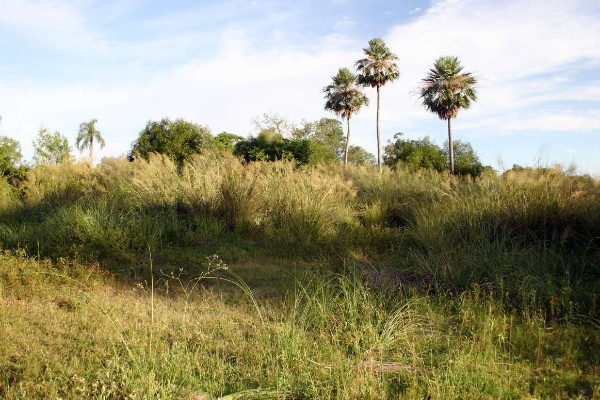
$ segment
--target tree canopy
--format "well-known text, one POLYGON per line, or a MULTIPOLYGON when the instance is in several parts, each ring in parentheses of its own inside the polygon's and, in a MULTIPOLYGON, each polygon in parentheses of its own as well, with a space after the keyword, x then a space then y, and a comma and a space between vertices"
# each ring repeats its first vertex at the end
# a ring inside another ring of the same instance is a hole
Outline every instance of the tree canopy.
POLYGON ((232 133, 224 132, 219 133, 221 134, 216 135, 213 141, 213 146, 216 151, 232 153, 234 150, 237 143, 244 140, 244 137, 232 133))
POLYGON ((369 47, 362 49, 367 57, 356 61, 356 67, 359 73, 358 78, 358 83, 365 86, 375 87, 379 87, 383 86, 387 83, 396 80, 400 75, 399 70, 394 61, 398 59, 396 55, 390 51, 383 39, 379 38, 375 38, 368 41, 369 47))
MULTIPOLYGON (((464 175, 479 176, 485 169, 491 169, 491 167, 484 167, 475 151, 470 143, 465 141, 454 140, 453 146, 455 162, 454 169, 455 167, 455 174, 460 175, 464 175)), ((447 140, 444 145, 444 153, 447 158, 449 157, 447 140)))
POLYGON ((376 164, 376 160, 374 155, 368 152, 359 146, 354 145, 349 147, 348 156, 348 162, 352 164, 376 164))
MULTIPOLYGON (((388 144, 385 148, 385 164, 393 168, 397 166, 403 166, 411 170, 424 169, 432 169, 440 172, 447 168, 449 159, 448 148, 448 143, 445 141, 443 149, 426 136, 421 139, 413 140, 403 138, 403 133, 397 133, 394 137, 395 141, 388 144)), ((481 163, 478 156, 470 143, 456 140, 453 144, 455 155, 455 173, 458 175, 464 175, 479 176, 484 170, 491 169, 491 167, 484 167, 481 163)))
POLYGON ((427 110, 435 114, 441 119, 446 120, 456 117, 460 109, 468 109, 477 98, 476 91, 477 79, 470 73, 462 73, 463 67, 460 63, 457 57, 446 56, 438 58, 434 63, 434 66, 423 80, 419 92, 421 98, 424 106, 427 110))
POLYGON ((72 150, 67 138, 56 131, 51 133, 45 126, 41 126, 38 134, 38 138, 32 142, 34 149, 34 153, 33 160, 36 165, 59 164, 70 160, 72 150))
POLYGON ((300 164, 307 164, 310 162, 311 148, 311 142, 307 139, 293 139, 285 138, 271 129, 262 130, 256 137, 249 137, 248 139, 238 142, 235 146, 234 155, 241 156, 246 161, 265 161, 294 160, 300 164))
POLYGON ((422 169, 433 169, 439 171, 446 169, 447 157, 443 150, 428 137, 416 140, 404 139, 402 133, 398 133, 394 135, 395 141, 388 144, 385 148, 384 164, 394 167, 401 165, 413 170, 422 169))
POLYGON ((9 137, 5 136, 0 136, 0 175, 4 176, 9 175, 9 173, 17 168, 20 163, 22 159, 21 147, 19 142, 9 137))
POLYGON ((344 150, 346 139, 343 131, 342 124, 339 120, 331 118, 321 118, 320 120, 312 122, 303 121, 300 127, 295 128, 292 133, 292 137, 296 139, 308 139, 315 142, 321 143, 330 148, 339 158, 343 157, 344 150))
POLYGON ((292 133, 292 139, 305 139, 310 141, 310 149, 311 151, 309 163, 313 164, 336 161, 343 157, 346 140, 340 121, 330 118, 321 118, 320 120, 312 122, 303 121, 300 127, 296 127, 292 133))
POLYGON ((160 153, 166 155, 179 165, 181 165, 191 156, 213 148, 213 138, 208 127, 200 125, 180 119, 173 121, 164 117, 161 121, 148 121, 145 128, 140 132, 139 136, 132 146, 130 153, 130 158, 134 158, 138 157, 147 158, 150 153, 160 153))

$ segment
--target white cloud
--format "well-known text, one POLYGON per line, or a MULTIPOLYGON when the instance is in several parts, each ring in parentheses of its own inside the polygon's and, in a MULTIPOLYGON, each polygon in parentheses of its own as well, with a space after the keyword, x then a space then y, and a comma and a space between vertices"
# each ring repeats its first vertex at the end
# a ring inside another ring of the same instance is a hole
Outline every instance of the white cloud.
POLYGON ((54 0, 40 0, 35 2, 23 0, 1 0, 0 24, 9 26, 25 35, 33 38, 43 43, 48 47, 56 50, 73 51, 86 51, 91 46, 96 47, 101 43, 98 32, 94 29, 93 24, 89 23, 81 12, 76 8, 67 3, 54 0))
MULTIPOLYGON (((479 78, 479 100, 469 111, 463 112, 460 118, 476 123, 472 125, 489 125, 491 119, 502 119, 503 115, 519 111, 551 101, 592 99, 600 93, 600 83, 598 79, 581 82, 570 81, 569 73, 582 67, 600 66, 600 16, 587 12, 592 3, 583 1, 531 0, 497 1, 491 2, 472 0, 446 0, 437 2, 419 17, 406 24, 394 27, 385 37, 391 49, 398 54, 401 77, 398 83, 385 88, 386 109, 403 110, 395 118, 397 123, 407 126, 417 125, 412 111, 420 108, 417 97, 406 98, 406 93, 416 88, 437 57, 444 55, 457 55, 467 71, 474 72, 479 78)), ((588 129, 590 124, 571 118, 565 125, 574 128, 588 129)))
POLYGON ((540 132, 555 131, 559 132, 591 130, 600 130, 600 110, 588 112, 561 112, 549 113, 545 115, 538 115, 523 118, 517 121, 509 122, 505 127, 511 130, 522 131, 527 130, 540 132))

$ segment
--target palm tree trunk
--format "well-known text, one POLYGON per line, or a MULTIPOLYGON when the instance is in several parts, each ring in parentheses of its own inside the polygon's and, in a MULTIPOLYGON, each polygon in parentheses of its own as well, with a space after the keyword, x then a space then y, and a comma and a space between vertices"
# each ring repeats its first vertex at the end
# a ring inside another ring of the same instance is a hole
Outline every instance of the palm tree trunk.
POLYGON ((380 133, 380 86, 377 86, 377 119, 376 123, 377 127, 377 163, 380 172, 382 171, 381 162, 381 154, 380 133))
POLYGON ((345 147, 344 164, 344 168, 346 168, 348 161, 349 146, 350 134, 350 116, 348 116, 347 121, 347 139, 345 147))
POLYGON ((90 141, 89 152, 89 158, 90 166, 93 167, 93 136, 90 141))
POLYGON ((453 176, 454 174, 454 153, 452 137, 451 128, 451 118, 447 118, 448 130, 448 136, 450 165, 450 172, 453 176))

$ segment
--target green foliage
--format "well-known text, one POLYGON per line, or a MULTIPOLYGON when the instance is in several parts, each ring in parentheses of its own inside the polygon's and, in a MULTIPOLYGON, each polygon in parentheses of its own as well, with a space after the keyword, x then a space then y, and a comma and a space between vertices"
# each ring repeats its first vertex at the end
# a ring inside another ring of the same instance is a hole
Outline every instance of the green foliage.
MULTIPOLYGON (((449 157, 448 152, 448 142, 446 141, 443 149, 431 141, 428 136, 418 140, 408 140, 402 138, 403 133, 398 133, 393 137, 397 140, 388 144, 385 149, 386 154, 384 158, 386 165, 393 167, 401 166, 413 171, 421 168, 428 169, 432 169, 439 172, 443 171, 447 166, 449 157)), ((475 177, 480 175, 486 170, 494 171, 489 167, 484 167, 481 163, 471 144, 467 142, 454 140, 455 172, 458 175, 469 175, 475 177)))
POLYGON ((44 165, 53 164, 55 165, 70 161, 72 151, 67 138, 56 131, 52 133, 45 127, 41 126, 39 130, 38 138, 33 142, 34 152, 33 160, 36 165, 44 165))
POLYGON ((369 47, 362 49, 367 57, 356 62, 356 67, 359 73, 358 80, 359 84, 366 86, 377 87, 384 86, 387 82, 392 82, 398 78, 400 74, 397 65, 393 62, 399 58, 389 50, 383 39, 379 38, 374 38, 369 41, 369 47))
POLYGON ((358 165, 365 164, 376 164, 376 160, 374 155, 368 152, 359 146, 350 146, 348 152, 348 163, 358 165))
POLYGON ((324 88, 325 96, 326 100, 325 109, 331 111, 345 119, 349 119, 363 107, 368 105, 368 98, 361 92, 357 86, 357 76, 351 72, 348 68, 341 68, 338 72, 332 79, 333 83, 324 88))
POLYGON ((321 263, 249 259, 227 265, 215 257, 204 258, 198 251, 180 250, 127 261, 132 276, 123 279, 102 270, 103 264, 78 262, 62 258, 54 262, 3 252, 0 256, 1 330, 3 339, 0 343, 0 391, 4 399, 41 398, 87 399, 93 398, 186 399, 343 399, 570 398, 593 399, 598 387, 600 337, 595 322, 578 322, 575 310, 567 314, 565 320, 557 320, 530 304, 518 313, 506 307, 486 287, 474 286, 457 295, 412 290, 401 277, 388 271, 349 263, 334 274, 321 263))
POLYGON ((477 100, 476 90, 477 80, 471 73, 462 73, 463 68, 457 57, 444 56, 439 58, 434 62, 434 66, 423 80, 419 92, 420 97, 426 109, 435 114, 441 119, 447 120, 456 117, 460 109, 468 109, 473 101, 477 100))
POLYGON ((257 137, 251 137, 245 140, 238 142, 235 146, 234 155, 240 156, 246 161, 263 161, 294 160, 299 164, 308 164, 311 160, 312 151, 311 148, 311 141, 307 139, 287 139, 278 134, 272 129, 268 129, 259 133, 257 137))
MULTIPOLYGON (((458 140, 454 140, 453 145, 455 161, 455 173, 459 175, 465 175, 478 176, 486 169, 481 163, 478 156, 470 143, 458 140)), ((444 152, 446 160, 448 159, 448 142, 446 141, 444 145, 444 152)))
POLYGON ((220 152, 224 152, 233 153, 236 144, 245 139, 241 136, 226 132, 223 132, 215 136, 213 143, 214 149, 220 152))
POLYGON ((422 139, 416 140, 402 139, 403 133, 398 133, 394 135, 395 142, 391 142, 385 147, 384 164, 394 167, 401 165, 411 170, 416 170, 422 168, 435 170, 440 172, 446 168, 447 158, 442 149, 430 140, 427 136, 422 139))
POLYGON ((9 137, 4 136, 0 136, 0 176, 6 176, 13 175, 17 171, 22 159, 22 155, 20 146, 19 142, 9 137))
POLYGON ((302 126, 293 130, 292 137, 298 139, 308 139, 317 144, 321 144, 323 149, 329 149, 329 153, 333 153, 333 157, 327 157, 325 158, 343 157, 346 138, 345 138, 341 122, 335 119, 327 118, 321 118, 320 120, 313 122, 309 122, 303 121, 302 126))
MULTIPOLYGON (((141 131, 137 140, 133 143, 130 155, 131 159, 139 157, 147 159, 151 153, 165 154, 179 166, 183 165, 184 161, 189 160, 192 155, 199 154, 205 151, 213 148, 214 140, 208 127, 200 125, 180 119, 173 121, 165 118, 160 121, 148 121, 145 128, 141 131)), ((221 143, 228 142, 231 144, 234 138, 228 136, 222 137, 221 143)))

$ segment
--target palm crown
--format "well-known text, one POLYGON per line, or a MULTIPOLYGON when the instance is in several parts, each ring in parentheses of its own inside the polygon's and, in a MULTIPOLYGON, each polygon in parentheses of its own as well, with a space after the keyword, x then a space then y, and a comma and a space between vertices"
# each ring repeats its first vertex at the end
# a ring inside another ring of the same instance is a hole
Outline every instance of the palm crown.
POLYGON ((360 74, 358 78, 358 83, 365 86, 378 87, 384 86, 388 82, 396 80, 400 74, 397 65, 393 62, 399 58, 388 49, 383 39, 379 38, 369 40, 369 47, 363 49, 367 57, 356 62, 356 67, 360 74))
POLYGON ((473 101, 477 101, 476 90, 477 79, 470 73, 461 73, 463 69, 457 57, 446 56, 438 58, 435 62, 434 66, 423 80, 420 89, 420 96, 426 109, 438 115, 440 119, 446 120, 456 117, 460 108, 468 109, 473 101))
POLYGON ((340 68, 336 76, 332 77, 333 83, 324 88, 326 103, 324 108, 335 113, 343 118, 347 120, 347 136, 344 163, 346 166, 348 157, 350 134, 350 120, 353 114, 359 111, 361 107, 368 104, 368 98, 359 89, 357 85, 357 77, 347 68, 340 68))
POLYGON ((357 77, 347 68, 341 68, 336 76, 332 77, 333 83, 324 88, 325 96, 326 100, 325 109, 333 112, 345 119, 351 118, 352 114, 358 112, 363 105, 368 105, 368 98, 361 92, 357 86, 357 77))
POLYGON ((105 142, 101 135, 101 133, 96 129, 95 124, 97 123, 97 119, 93 119, 89 121, 81 123, 79 128, 79 132, 76 141, 76 147, 82 152, 85 148, 89 148, 90 157, 90 161, 93 165, 93 145, 94 141, 97 141, 102 149, 105 145, 105 142))
POLYGON ((468 109, 473 101, 476 101, 476 89, 477 79, 470 73, 462 73, 463 68, 460 63, 457 57, 446 56, 438 58, 434 63, 434 66, 423 80, 419 92, 421 98, 426 109, 436 114, 440 119, 447 120, 448 128, 448 143, 449 163, 450 173, 454 175, 454 155, 451 124, 451 119, 456 117, 461 108, 468 109))
POLYGON ((376 124, 377 146, 377 163, 381 171, 381 145, 379 117, 380 113, 380 88, 388 82, 392 82, 398 78, 400 74, 397 65, 393 62, 399 58, 388 49, 383 39, 379 38, 374 38, 369 41, 369 47, 363 49, 366 56, 366 58, 358 60, 355 65, 359 73, 358 79, 358 83, 364 86, 369 86, 377 88, 377 117, 376 124))

